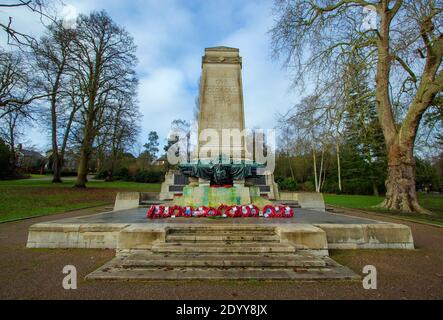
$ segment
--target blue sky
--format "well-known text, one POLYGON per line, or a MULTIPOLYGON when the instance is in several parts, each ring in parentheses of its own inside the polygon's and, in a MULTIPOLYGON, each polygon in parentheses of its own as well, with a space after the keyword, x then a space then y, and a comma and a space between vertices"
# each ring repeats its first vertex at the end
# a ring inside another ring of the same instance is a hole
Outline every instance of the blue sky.
MULTIPOLYGON (((290 79, 279 63, 271 61, 269 44, 270 38, 268 31, 273 24, 271 0, 99 0, 65 0, 64 3, 74 6, 81 13, 87 13, 93 10, 106 10, 115 21, 126 28, 134 36, 138 49, 140 86, 139 91, 140 110, 143 115, 141 122, 142 132, 140 139, 140 146, 147 140, 147 134, 151 131, 158 131, 163 142, 167 135, 173 119, 192 119, 198 90, 198 81, 201 70, 201 58, 206 47, 222 45, 240 48, 240 52, 244 60, 243 73, 246 119, 247 127, 274 128, 276 120, 276 113, 286 111, 298 101, 298 93, 290 90, 290 79)), ((29 13, 21 13, 17 15, 16 22, 21 28, 37 34, 42 30, 38 21, 29 13)), ((43 150, 48 146, 48 139, 39 128, 33 128, 27 135, 28 142, 43 150)))

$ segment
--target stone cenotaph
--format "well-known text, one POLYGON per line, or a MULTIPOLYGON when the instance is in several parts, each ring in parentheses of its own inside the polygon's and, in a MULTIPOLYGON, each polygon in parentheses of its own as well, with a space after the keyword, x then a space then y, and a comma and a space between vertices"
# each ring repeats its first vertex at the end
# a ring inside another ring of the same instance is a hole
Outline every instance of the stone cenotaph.
POLYGON ((260 174, 262 166, 254 161, 254 156, 247 146, 244 138, 245 128, 245 118, 242 77, 242 58, 239 53, 239 49, 226 47, 206 48, 202 64, 202 72, 199 97, 198 134, 199 140, 190 162, 181 164, 178 171, 169 172, 162 187, 161 200, 173 200, 177 203, 187 205, 238 205, 261 202, 268 200, 278 200, 278 187, 274 180, 272 173, 260 174), (217 150, 215 159, 213 150, 217 150))

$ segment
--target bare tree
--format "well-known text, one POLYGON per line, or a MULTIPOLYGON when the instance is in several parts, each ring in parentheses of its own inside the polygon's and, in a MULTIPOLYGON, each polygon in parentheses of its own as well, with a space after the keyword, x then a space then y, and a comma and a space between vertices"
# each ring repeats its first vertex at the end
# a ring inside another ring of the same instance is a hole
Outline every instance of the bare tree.
POLYGON ((168 138, 171 142, 175 141, 179 143, 178 152, 183 155, 186 155, 186 161, 190 161, 192 152, 191 139, 192 130, 190 122, 185 120, 179 119, 175 119, 171 124, 171 132, 168 138))
MULTIPOLYGON (((48 10, 49 4, 54 1, 48 0, 16 0, 9 3, 0 2, 0 9, 20 9, 27 10, 39 16, 41 20, 45 19, 49 21, 54 21, 54 19, 48 10)), ((6 20, 0 20, 0 30, 2 30, 6 36, 8 45, 28 46, 36 43, 36 39, 30 35, 16 29, 13 24, 14 20, 13 16, 10 14, 6 20)))
POLYGON ((114 23, 110 17, 104 12, 95 12, 87 16, 80 16, 78 20, 77 35, 74 46, 75 61, 77 66, 75 76, 78 81, 78 93, 82 98, 82 102, 80 122, 82 127, 82 138, 76 187, 86 188, 89 160, 94 150, 93 144, 104 122, 107 110, 115 105, 115 97, 120 96, 116 93, 132 92, 132 88, 138 84, 134 69, 137 61, 135 54, 136 48, 132 37, 122 28, 114 23))
POLYGON ((280 117, 280 123, 284 124, 283 129, 293 132, 293 144, 309 146, 310 151, 312 154, 314 177, 316 192, 320 192, 324 183, 326 166, 325 163, 325 154, 326 150, 332 142, 332 129, 334 124, 332 121, 332 111, 336 110, 328 105, 322 100, 320 95, 312 95, 303 99, 301 103, 297 105, 286 114, 280 117), (319 160, 318 156, 319 152, 321 156, 319 160))
POLYGON ((1 124, 0 129, 0 135, 12 151, 14 151, 16 146, 17 135, 19 134, 18 130, 18 126, 20 123, 21 114, 16 111, 12 111, 2 118, 0 124, 1 124))
POLYGON ((114 177, 114 173, 122 159, 124 154, 132 150, 132 146, 136 143, 140 130, 138 123, 141 116, 138 109, 138 104, 134 97, 136 96, 134 87, 134 91, 130 93, 126 93, 115 99, 113 107, 108 109, 108 113, 106 117, 105 123, 97 137, 97 147, 101 152, 104 157, 106 157, 106 161, 102 158, 102 164, 106 164, 105 168, 108 170, 107 181, 113 181, 114 177))
POLYGON ((381 207, 392 210, 400 210, 406 212, 428 212, 419 205, 416 192, 414 146, 421 120, 426 111, 443 88, 443 75, 441 66, 443 51, 443 15, 442 2, 438 0, 382 0, 378 1, 362 0, 321 1, 307 0, 276 0, 276 24, 272 31, 274 52, 277 58, 284 56, 286 65, 296 72, 295 79, 322 81, 333 76, 342 61, 342 55, 357 51, 362 63, 369 69, 376 83, 375 87, 378 115, 383 131, 388 153, 388 174, 386 199, 381 207), (373 10, 377 13, 379 20, 378 26, 367 26, 364 8, 373 10))
POLYGON ((35 59, 35 68, 40 78, 39 87, 47 97, 48 107, 48 115, 44 117, 45 123, 50 123, 51 141, 52 150, 51 155, 53 173, 53 183, 62 183, 61 177, 63 169, 63 163, 69 135, 75 115, 79 109, 79 105, 72 96, 73 72, 73 57, 70 48, 74 41, 76 33, 71 30, 63 28, 60 23, 55 23, 47 28, 47 34, 38 41, 32 45, 34 59, 35 59))
MULTIPOLYGON (((34 111, 31 104, 39 98, 34 89, 34 78, 31 77, 31 73, 25 62, 25 54, 22 52, 8 52, 0 51, 0 135, 9 147, 15 159, 15 150, 18 139, 23 132, 24 128, 33 118, 34 111)), ((13 174, 15 172, 15 161, 12 167, 13 174)))
POLYGON ((295 155, 295 149, 297 145, 295 142, 295 129, 292 123, 288 119, 288 114, 284 115, 280 114, 277 114, 279 125, 280 131, 278 137, 279 141, 278 142, 280 154, 286 157, 288 162, 287 163, 292 179, 296 181, 295 171, 294 171, 291 158, 295 155))
POLYGON ((36 92, 34 84, 34 79, 28 67, 29 64, 25 63, 26 59, 25 53, 17 51, 10 52, 0 51, 0 119, 6 116, 8 113, 23 110, 22 112, 29 110, 25 107, 28 106, 33 102, 46 96, 36 92))
POLYGON ((11 111, 6 113, 5 116, 0 119, 0 137, 9 147, 12 157, 11 168, 12 174, 16 174, 16 162, 15 160, 17 155, 16 148, 18 144, 18 140, 21 138, 24 133, 25 127, 29 127, 31 120, 34 120, 29 116, 30 112, 26 112, 22 109, 13 108, 11 111))

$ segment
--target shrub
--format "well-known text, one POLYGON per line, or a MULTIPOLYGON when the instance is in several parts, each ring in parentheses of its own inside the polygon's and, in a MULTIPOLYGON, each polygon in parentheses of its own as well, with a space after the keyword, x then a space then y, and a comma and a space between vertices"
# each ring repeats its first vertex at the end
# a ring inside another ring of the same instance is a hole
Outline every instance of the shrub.
POLYGON ((373 194, 373 186, 371 182, 367 180, 357 180, 353 181, 349 180, 343 182, 343 193, 353 195, 369 195, 373 194))
POLYGON ((309 192, 314 192, 316 191, 315 186, 315 184, 314 183, 310 181, 305 181, 307 182, 303 183, 302 191, 309 192))
POLYGON ((96 174, 94 178, 99 180, 103 180, 107 178, 108 176, 108 170, 102 170, 100 171, 96 174))
POLYGON ((161 171, 143 171, 139 170, 136 175, 135 178, 135 182, 146 183, 158 183, 162 182, 164 177, 164 173, 161 171))
POLYGON ((120 168, 114 172, 114 179, 121 180, 130 180, 130 176, 128 168, 120 168))
MULTIPOLYGON (((160 183, 164 181, 165 172, 157 168, 151 168, 147 170, 138 169, 131 167, 120 167, 114 171, 113 176, 113 180, 116 181, 116 180, 133 182, 146 183, 160 183)), ((104 180, 108 179, 109 175, 109 170, 101 170, 95 175, 95 179, 104 180)))
POLYGON ((281 176, 277 176, 276 178, 275 176, 275 182, 279 184, 283 182, 286 178, 281 176))
POLYGON ((287 178, 282 180, 281 179, 278 183, 279 185, 279 189, 283 191, 290 191, 294 192, 298 190, 298 186, 296 181, 294 179, 290 178, 287 178))
POLYGON ((340 192, 338 182, 336 182, 326 181, 322 189, 323 194, 324 193, 339 194, 340 192))

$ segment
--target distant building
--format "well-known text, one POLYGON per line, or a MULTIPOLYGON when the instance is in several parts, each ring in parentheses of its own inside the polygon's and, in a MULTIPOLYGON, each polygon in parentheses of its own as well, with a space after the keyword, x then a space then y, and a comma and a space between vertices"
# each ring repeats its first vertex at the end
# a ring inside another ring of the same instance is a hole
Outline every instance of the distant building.
POLYGON ((160 167, 162 166, 166 166, 168 162, 167 156, 165 155, 161 157, 152 162, 152 165, 160 167))
MULTIPOLYGON (((78 155, 76 152, 69 150, 68 149, 65 153, 63 167, 63 172, 68 173, 73 173, 77 172, 78 166, 78 155)), ((52 151, 47 151, 46 156, 48 160, 46 167, 47 170, 51 171, 53 170, 52 151)))
POLYGON ((36 151, 23 149, 23 146, 20 144, 17 148, 16 153, 15 151, 16 157, 16 167, 21 170, 27 173, 34 172, 44 173, 47 162, 48 164, 48 159, 40 153, 36 151))

